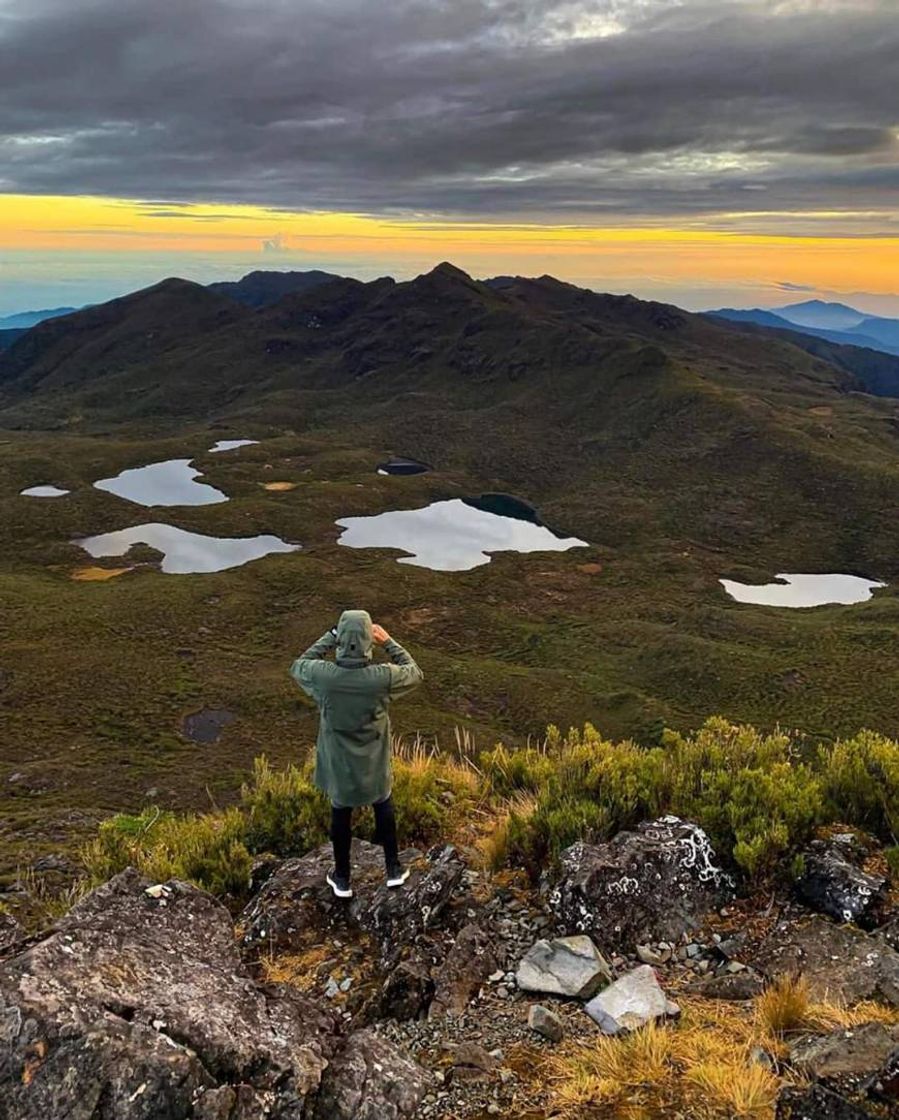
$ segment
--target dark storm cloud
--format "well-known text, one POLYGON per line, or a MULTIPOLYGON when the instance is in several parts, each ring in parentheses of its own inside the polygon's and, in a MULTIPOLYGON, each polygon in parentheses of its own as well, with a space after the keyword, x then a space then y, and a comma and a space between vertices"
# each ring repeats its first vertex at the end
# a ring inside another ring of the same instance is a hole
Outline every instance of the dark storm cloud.
POLYGON ((87 193, 156 200, 148 208, 170 209, 178 201, 252 202, 280 207, 470 216, 533 215, 605 219, 744 211, 834 210, 894 211, 899 177, 899 27, 894 0, 593 0, 152 0, 0 0, 0 191, 87 193))

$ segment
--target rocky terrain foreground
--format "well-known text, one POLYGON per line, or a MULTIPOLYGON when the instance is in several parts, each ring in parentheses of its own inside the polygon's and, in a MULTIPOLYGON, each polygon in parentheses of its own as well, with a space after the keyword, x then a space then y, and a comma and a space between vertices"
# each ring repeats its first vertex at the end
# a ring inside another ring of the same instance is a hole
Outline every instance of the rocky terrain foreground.
MULTIPOLYGON (((765 1114, 793 1120, 851 1120, 890 1115, 899 1100, 899 929, 890 925, 884 882, 854 863, 851 837, 815 842, 798 889, 806 903, 776 898, 765 907, 738 898, 701 828, 669 816, 620 834, 607 844, 574 844, 538 891, 476 871, 452 845, 404 855, 414 870, 404 889, 390 892, 383 883, 381 850, 363 841, 354 843, 354 899, 336 901, 323 881, 331 853, 326 846, 299 858, 257 863, 250 902, 237 919, 211 895, 183 882, 152 883, 130 868, 85 896, 49 930, 28 938, 9 920, 0 925, 0 1119, 5 1120, 391 1120, 402 1117, 620 1115, 556 1095, 565 1060, 600 1051, 608 1057, 642 1032, 687 1032, 699 1008, 726 1007, 750 1017, 761 992, 802 975, 810 998, 844 1008, 849 1023, 793 1030, 776 1045, 756 1047, 746 1060, 777 1088, 765 1114)), ((711 1109, 679 1115, 727 1115, 711 1109)))

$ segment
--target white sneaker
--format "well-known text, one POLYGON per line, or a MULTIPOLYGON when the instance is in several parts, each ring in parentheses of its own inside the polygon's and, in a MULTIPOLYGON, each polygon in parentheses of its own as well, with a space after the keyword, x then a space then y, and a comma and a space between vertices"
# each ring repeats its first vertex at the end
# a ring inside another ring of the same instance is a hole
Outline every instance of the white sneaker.
POLYGON ((326 882, 330 885, 335 896, 343 899, 353 897, 353 891, 350 885, 349 880, 334 873, 328 873, 326 877, 326 882))
POLYGON ((403 885, 408 879, 410 874, 410 870, 399 865, 389 869, 387 873, 387 884, 388 888, 397 888, 403 885))

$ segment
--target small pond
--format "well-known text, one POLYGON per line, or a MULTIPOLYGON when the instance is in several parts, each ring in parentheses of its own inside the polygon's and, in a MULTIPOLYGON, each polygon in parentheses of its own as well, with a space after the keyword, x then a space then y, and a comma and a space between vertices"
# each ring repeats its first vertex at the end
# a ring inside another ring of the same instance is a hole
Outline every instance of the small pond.
POLYGON ((73 541, 95 558, 124 556, 135 544, 145 544, 165 554, 160 568, 164 573, 176 574, 217 572, 239 566, 273 553, 295 552, 302 546, 288 543, 275 536, 265 535, 243 538, 219 538, 193 533, 167 524, 151 523, 73 541))
POLYGON ((533 511, 524 503, 498 495, 485 495, 483 499, 438 501, 420 509, 391 511, 372 516, 344 518, 336 523, 344 530, 339 539, 340 544, 355 548, 390 548, 411 553, 397 562, 445 571, 466 570, 491 562, 489 553, 499 551, 565 551, 573 547, 587 546, 587 542, 576 538, 562 538, 540 523, 533 511), (515 504, 516 514, 500 513, 482 507, 483 503, 500 498, 515 504), (530 518, 524 518, 524 510, 530 510, 530 518))
POLYGON ((212 447, 208 449, 209 453, 219 453, 247 446, 258 444, 259 440, 247 439, 224 439, 216 442, 212 447))
POLYGON ((39 485, 25 489, 20 492, 21 496, 26 496, 44 498, 56 498, 64 496, 70 493, 68 490, 59 488, 53 485, 39 485))
POLYGON ((432 466, 416 460, 404 457, 393 457, 378 465, 378 473, 382 475, 414 475, 428 472, 432 470, 432 466))
POLYGON ((749 585, 725 579, 719 581, 730 596, 739 602, 760 605, 795 608, 806 608, 832 604, 850 605, 866 601, 871 598, 874 589, 886 586, 882 583, 851 575, 839 574, 814 574, 782 573, 775 576, 777 582, 761 585, 749 585))
POLYGON ((197 506, 221 503, 229 500, 225 494, 211 486, 195 481, 202 473, 193 467, 190 459, 175 459, 121 471, 117 476, 95 482, 94 487, 144 506, 197 506))

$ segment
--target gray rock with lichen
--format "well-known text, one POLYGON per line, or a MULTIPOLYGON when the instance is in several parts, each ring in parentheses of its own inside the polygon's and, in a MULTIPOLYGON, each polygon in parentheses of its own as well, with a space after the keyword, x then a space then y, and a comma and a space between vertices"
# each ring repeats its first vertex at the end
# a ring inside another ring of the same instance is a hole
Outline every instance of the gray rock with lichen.
POLYGON ((651 966, 641 965, 621 977, 585 1005, 585 1010, 605 1034, 614 1035, 624 1032, 636 1030, 654 1020, 677 1016, 680 1012, 678 1005, 667 998, 651 966))
POLYGON ((324 1073, 313 1116, 315 1120, 395 1120, 416 1115, 418 1107, 430 1084, 431 1077, 423 1068, 395 1046, 383 1039, 371 1028, 354 1034, 324 1073))
POLYGON ((263 990, 255 984, 239 960, 228 911, 207 894, 177 880, 153 887, 130 869, 83 898, 52 932, 0 966, 0 1116, 26 1120, 66 1117, 70 1120, 147 1120, 239 1116, 244 1120, 299 1120, 318 1087, 321 1073, 336 1048, 333 1019, 294 991, 279 987, 263 990))
POLYGON ((852 836, 838 836, 825 840, 814 840, 802 854, 803 869, 796 882, 797 892, 806 904, 838 921, 855 923, 869 927, 876 924, 886 900, 888 882, 885 876, 868 874, 858 866, 859 856, 852 836))
POLYGON ((640 824, 634 831, 622 831, 605 844, 576 843, 561 854, 559 871, 545 885, 548 904, 562 924, 572 933, 589 933, 603 949, 631 951, 636 944, 662 940, 673 941, 698 928, 709 911, 723 904, 734 888, 729 876, 716 864, 714 851, 705 832, 697 825, 672 815, 640 824))
POLYGON ((588 999, 612 979, 611 967, 587 935, 575 935, 570 937, 538 940, 519 962, 515 981, 520 990, 588 999))
POLYGON ((320 930, 344 927, 361 929, 378 939, 383 965, 394 965, 403 947, 437 923, 460 883, 465 866, 453 846, 436 847, 425 855, 412 850, 403 853, 403 860, 412 871, 402 890, 392 890, 386 887, 383 850, 379 846, 355 839, 352 848, 352 872, 353 898, 345 902, 335 899, 324 878, 334 862, 331 845, 323 845, 300 858, 284 860, 268 877, 241 917, 244 947, 287 950, 300 946, 309 928, 320 930))
POLYGON ((814 916, 804 921, 782 921, 773 928, 752 963, 756 969, 770 979, 786 976, 803 976, 809 987, 811 998, 816 1001, 827 1000, 851 1006, 862 1000, 875 1000, 899 1007, 899 954, 876 935, 867 934, 851 925, 838 925, 825 918, 814 916))

